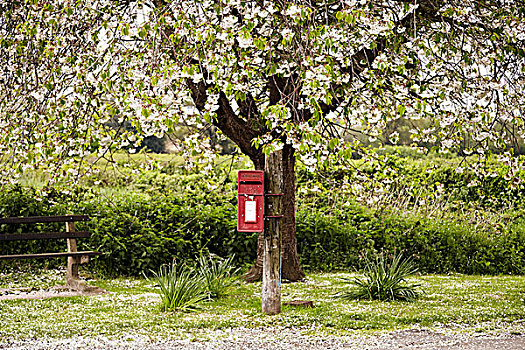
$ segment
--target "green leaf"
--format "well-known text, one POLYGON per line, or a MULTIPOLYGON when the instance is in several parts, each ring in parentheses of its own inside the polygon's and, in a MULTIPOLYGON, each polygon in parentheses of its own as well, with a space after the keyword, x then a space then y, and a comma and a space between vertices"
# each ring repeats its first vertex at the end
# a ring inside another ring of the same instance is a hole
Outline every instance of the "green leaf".
POLYGON ((355 16, 351 15, 353 14, 348 14, 345 19, 345 22, 350 25, 355 25, 356 21, 355 16))
POLYGON ((399 105, 397 109, 397 113, 401 116, 403 116, 406 110, 405 106, 403 105, 399 105))
POLYGON ((140 32, 138 33, 140 38, 143 39, 145 39, 147 35, 147 33, 145 29, 146 28, 142 28, 138 31, 140 32))

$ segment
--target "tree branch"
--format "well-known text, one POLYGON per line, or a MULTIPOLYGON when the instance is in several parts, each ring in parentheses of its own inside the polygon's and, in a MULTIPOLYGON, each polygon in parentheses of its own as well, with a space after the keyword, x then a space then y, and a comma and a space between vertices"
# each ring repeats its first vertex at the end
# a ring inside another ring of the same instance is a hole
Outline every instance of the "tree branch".
MULTIPOLYGON (((236 115, 226 95, 221 91, 219 94, 219 107, 216 111, 216 117, 212 123, 219 128, 225 135, 238 145, 242 153, 248 155, 258 170, 264 168, 264 154, 260 148, 258 149, 252 145, 252 140, 262 135, 250 126, 248 122, 236 115)), ((207 88, 205 82, 194 83, 191 79, 187 79, 187 84, 191 92, 191 95, 197 109, 202 112, 204 108, 207 98, 206 94, 207 88)))

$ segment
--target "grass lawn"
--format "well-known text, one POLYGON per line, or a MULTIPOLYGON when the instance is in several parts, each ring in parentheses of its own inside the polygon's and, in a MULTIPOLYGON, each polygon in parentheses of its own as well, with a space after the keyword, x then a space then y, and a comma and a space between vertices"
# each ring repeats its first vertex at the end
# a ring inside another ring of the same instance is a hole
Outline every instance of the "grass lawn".
MULTIPOLYGON (((0 343, 6 341, 45 338, 99 337, 117 338, 140 336, 154 340, 198 337, 202 339, 211 339, 215 334, 234 328, 251 328, 276 327, 281 329, 292 328, 299 330, 301 334, 321 336, 376 333, 381 331, 421 327, 463 332, 506 333, 525 333, 525 276, 490 276, 434 275, 414 277, 414 281, 422 284, 425 293, 419 301, 411 303, 401 302, 349 301, 332 298, 335 293, 347 288, 340 278, 352 276, 344 273, 309 274, 306 283, 282 284, 282 302, 293 300, 312 300, 316 308, 310 309, 283 307, 281 315, 267 316, 260 313, 260 299, 261 283, 249 284, 240 283, 232 288, 229 296, 217 301, 203 303, 201 311, 190 313, 168 313, 159 311, 159 298, 156 286, 149 280, 128 278, 92 280, 88 283, 108 290, 112 294, 87 297, 56 298, 43 300, 22 300, 0 301, 0 343)), ((0 273, 0 287, 13 289, 25 287, 44 288, 62 283, 64 271, 49 270, 44 272, 0 273)))

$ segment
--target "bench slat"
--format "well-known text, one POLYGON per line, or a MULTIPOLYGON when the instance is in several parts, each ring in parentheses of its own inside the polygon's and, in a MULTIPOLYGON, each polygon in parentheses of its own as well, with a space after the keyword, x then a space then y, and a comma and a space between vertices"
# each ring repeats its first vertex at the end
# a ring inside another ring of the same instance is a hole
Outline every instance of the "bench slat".
POLYGON ((27 233, 5 234, 0 234, 0 241, 7 241, 30 240, 58 239, 75 238, 90 238, 90 233, 86 231, 75 231, 73 232, 53 232, 31 233, 27 233))
POLYGON ((51 253, 29 254, 5 255, 0 255, 0 260, 28 259, 51 258, 55 258, 75 256, 93 256, 100 255, 102 252, 90 251, 80 251, 78 252, 65 252, 51 253))
POLYGON ((87 221, 91 219, 86 215, 63 215, 61 216, 44 216, 22 217, 14 217, 0 218, 0 224, 18 224, 41 223, 69 222, 87 221))

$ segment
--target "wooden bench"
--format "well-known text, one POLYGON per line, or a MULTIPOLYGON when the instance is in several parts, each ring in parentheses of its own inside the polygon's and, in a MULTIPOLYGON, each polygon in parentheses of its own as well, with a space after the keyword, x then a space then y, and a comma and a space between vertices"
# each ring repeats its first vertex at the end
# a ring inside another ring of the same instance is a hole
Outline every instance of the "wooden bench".
POLYGON ((66 215, 62 216, 15 217, 0 218, 0 224, 24 224, 47 223, 65 223, 65 232, 14 233, 0 234, 0 241, 44 240, 57 239, 67 239, 67 252, 52 252, 32 254, 22 254, 0 255, 0 260, 34 259, 67 257, 67 263, 66 286, 75 290, 84 291, 96 288, 88 286, 79 279, 78 270, 79 265, 88 262, 90 257, 100 255, 100 252, 92 251, 77 251, 77 238, 90 238, 90 233, 86 231, 75 231, 75 222, 90 221, 89 217, 85 215, 66 215))

